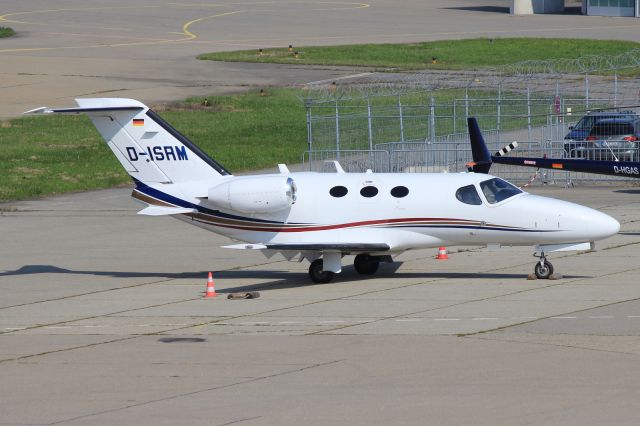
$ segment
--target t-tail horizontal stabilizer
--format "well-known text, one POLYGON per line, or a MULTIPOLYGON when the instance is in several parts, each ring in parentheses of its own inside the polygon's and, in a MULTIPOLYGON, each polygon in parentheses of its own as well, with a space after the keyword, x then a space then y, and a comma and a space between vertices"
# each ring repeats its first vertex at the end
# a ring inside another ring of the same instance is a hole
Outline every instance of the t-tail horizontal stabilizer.
POLYGON ((469 164, 471 166, 471 170, 476 173, 482 173, 487 174, 491 168, 492 162, 491 156, 489 152, 475 117, 470 117, 467 119, 468 123, 468 128, 472 151, 473 162, 469 164))

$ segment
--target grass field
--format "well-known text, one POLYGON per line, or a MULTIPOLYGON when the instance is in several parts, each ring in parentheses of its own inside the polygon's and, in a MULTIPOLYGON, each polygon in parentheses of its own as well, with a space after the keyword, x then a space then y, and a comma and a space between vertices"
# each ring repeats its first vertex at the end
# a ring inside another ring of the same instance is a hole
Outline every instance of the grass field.
POLYGON ((625 41, 540 38, 506 38, 486 39, 477 39, 438 41, 404 44, 372 44, 314 47, 295 47, 298 58, 286 48, 263 49, 263 54, 259 55, 257 49, 240 51, 207 53, 197 56, 203 60, 304 64, 364 66, 380 69, 408 70, 425 69, 473 69, 499 66, 527 60, 546 60, 560 58, 575 58, 588 55, 617 55, 640 47, 640 43, 625 41))
POLYGON ((11 28, 7 27, 0 27, 0 38, 7 37, 9 37, 15 35, 15 31, 11 28))
MULTIPOLYGON (((24 199, 44 195, 111 187, 128 183, 130 179, 86 116, 69 116, 47 115, 20 118, 0 123, 0 146, 3 154, 0 163, 0 200, 24 199)), ((183 103, 157 109, 161 116, 232 172, 273 167, 279 162, 299 162, 306 145, 305 110, 294 90, 269 90, 266 97, 255 92, 225 97, 208 97, 210 107, 201 107, 203 98, 192 98, 183 103)))

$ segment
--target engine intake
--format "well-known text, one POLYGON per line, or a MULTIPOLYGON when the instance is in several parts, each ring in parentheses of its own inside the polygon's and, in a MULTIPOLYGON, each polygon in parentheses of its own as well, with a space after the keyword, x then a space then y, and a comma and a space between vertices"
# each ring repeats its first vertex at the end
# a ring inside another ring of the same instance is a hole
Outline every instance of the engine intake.
POLYGON ((291 177, 281 176, 253 176, 249 177, 238 177, 217 186, 208 189, 208 202, 220 208, 245 213, 269 213, 281 211, 288 208, 295 203, 297 194, 296 184, 291 177))

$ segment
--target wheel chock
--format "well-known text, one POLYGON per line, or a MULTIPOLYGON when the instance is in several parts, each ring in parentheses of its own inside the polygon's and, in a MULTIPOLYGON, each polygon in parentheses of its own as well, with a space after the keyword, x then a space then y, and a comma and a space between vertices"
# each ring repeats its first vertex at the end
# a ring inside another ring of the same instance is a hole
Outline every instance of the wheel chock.
POLYGON ((527 276, 527 280, 536 280, 539 278, 533 273, 532 273, 527 276))
POLYGON ((239 292, 237 293, 230 293, 227 297, 227 299, 236 300, 249 299, 253 299, 261 297, 259 292, 239 292))

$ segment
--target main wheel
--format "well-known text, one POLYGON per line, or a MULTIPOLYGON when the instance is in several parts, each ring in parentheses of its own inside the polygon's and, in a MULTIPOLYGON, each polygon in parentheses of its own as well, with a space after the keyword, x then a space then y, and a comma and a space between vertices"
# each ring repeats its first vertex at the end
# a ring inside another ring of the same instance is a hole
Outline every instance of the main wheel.
POLYGON ((536 263, 534 270, 536 276, 540 279, 547 279, 552 274, 554 269, 552 264, 546 260, 545 259, 542 265, 540 262, 536 263))
POLYGON ((379 265, 379 261, 372 259, 372 257, 367 254, 360 254, 355 257, 354 262, 354 266, 356 270, 359 274, 367 275, 371 275, 375 273, 378 269, 379 265))
POLYGON ((309 275, 312 281, 316 283, 327 283, 331 281, 334 277, 334 273, 330 271, 323 271, 323 263, 322 259, 317 259, 311 263, 309 269, 309 275))

